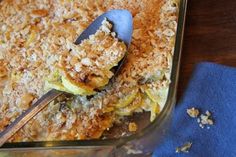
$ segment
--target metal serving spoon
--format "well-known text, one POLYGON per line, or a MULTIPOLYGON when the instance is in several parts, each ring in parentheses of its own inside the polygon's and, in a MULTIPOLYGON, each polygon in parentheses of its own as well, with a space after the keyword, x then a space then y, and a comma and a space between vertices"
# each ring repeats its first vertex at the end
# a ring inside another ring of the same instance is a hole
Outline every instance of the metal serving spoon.
MULTIPOLYGON (((93 21, 84 32, 82 32, 75 42, 75 44, 80 44, 82 40, 89 38, 89 36, 95 33, 99 28, 104 18, 108 18, 106 19, 113 24, 112 31, 116 33, 117 34, 117 38, 125 43, 128 48, 129 46, 131 41, 133 28, 133 22, 131 13, 127 10, 112 10, 103 14, 93 21)), ((0 147, 32 118, 36 115, 44 108, 53 100, 64 93, 64 92, 53 89, 52 89, 35 102, 31 107, 24 112, 13 122, 3 131, 0 134, 0 147)), ((119 70, 122 65, 124 61, 125 56, 119 63, 115 70, 115 74, 119 70)))

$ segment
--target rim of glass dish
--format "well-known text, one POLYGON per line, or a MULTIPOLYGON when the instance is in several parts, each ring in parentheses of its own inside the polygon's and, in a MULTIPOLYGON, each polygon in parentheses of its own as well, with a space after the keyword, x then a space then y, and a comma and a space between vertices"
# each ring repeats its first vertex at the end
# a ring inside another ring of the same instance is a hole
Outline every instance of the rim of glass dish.
POLYGON ((163 109, 156 119, 146 127, 139 132, 129 136, 111 139, 101 139, 84 140, 62 141, 45 141, 27 142, 5 143, 0 149, 0 150, 19 149, 59 149, 57 148, 70 149, 76 147, 92 148, 105 147, 109 147, 120 146, 128 142, 133 140, 142 138, 142 137, 154 128, 158 127, 161 125, 162 121, 165 117, 165 113, 169 111, 172 106, 175 102, 176 92, 178 81, 179 69, 180 61, 182 46, 184 29, 186 12, 187 6, 187 0, 180 0, 179 9, 178 21, 176 37, 175 38, 175 43, 174 54, 172 63, 171 78, 171 82, 169 86, 169 90, 167 100, 165 105, 163 109))

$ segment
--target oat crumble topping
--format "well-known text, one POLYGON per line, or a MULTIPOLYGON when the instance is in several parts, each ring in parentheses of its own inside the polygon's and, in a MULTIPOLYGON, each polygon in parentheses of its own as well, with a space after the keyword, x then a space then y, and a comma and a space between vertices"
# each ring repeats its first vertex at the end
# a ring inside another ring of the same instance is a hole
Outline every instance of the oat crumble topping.
MULTIPOLYGON (((126 45, 115 37, 115 32, 111 32, 112 24, 106 19, 104 19, 100 27, 95 34, 89 36, 89 39, 85 39, 78 45, 73 44, 69 42, 67 46, 68 46, 69 51, 63 53, 59 60, 58 68, 59 74, 56 82, 55 80, 55 76, 52 80, 48 79, 48 85, 51 85, 53 88, 77 95, 89 95, 95 93, 95 89, 101 88, 108 84, 109 80, 114 75, 111 69, 118 64, 125 55, 127 51, 126 45), (68 86, 68 83, 72 84, 76 87, 81 89, 77 91, 73 88, 68 86), (55 81, 58 85, 55 87, 55 81), (61 83, 61 89, 58 87, 61 83)), ((54 72, 54 76, 56 75, 54 72)))
MULTIPOLYGON (((83 30, 97 17, 106 11, 112 9, 127 9, 132 13, 134 26, 132 42, 128 52, 127 61, 120 74, 112 85, 107 87, 103 92, 95 94, 93 98, 89 99, 87 97, 77 95, 68 97, 62 96, 53 101, 41 112, 13 136, 10 142, 25 141, 67 140, 100 138, 105 129, 112 127, 113 123, 120 117, 143 111, 151 112, 151 120, 154 120, 165 104, 170 80, 170 74, 174 49, 175 36, 177 24, 178 6, 178 1, 172 0, 133 0, 129 1, 113 0, 100 1, 78 0, 71 1, 63 0, 36 0, 32 1, 24 0, 2 0, 0 3, 0 131, 1 131, 48 90, 45 86, 49 76, 55 77, 52 73, 56 71, 61 60, 67 59, 66 63, 74 62, 72 58, 63 58, 63 55, 69 53, 70 55, 79 48, 73 44, 76 39, 83 30)), ((75 74, 79 73, 84 66, 89 67, 94 64, 99 65, 104 62, 95 62, 89 57, 85 57, 78 62, 77 61, 71 67, 75 72, 75 74)))

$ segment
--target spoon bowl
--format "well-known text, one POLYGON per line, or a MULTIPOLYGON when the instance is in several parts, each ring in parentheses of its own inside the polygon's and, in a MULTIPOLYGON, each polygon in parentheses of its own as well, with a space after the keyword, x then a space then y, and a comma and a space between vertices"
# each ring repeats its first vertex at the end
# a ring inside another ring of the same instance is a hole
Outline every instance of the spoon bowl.
POLYGON ((131 43, 133 27, 133 22, 131 13, 127 10, 111 10, 101 15, 92 22, 81 34, 77 39, 75 42, 75 44, 79 44, 85 39, 89 38, 89 36, 96 33, 96 32, 102 24, 102 22, 106 17, 108 21, 112 23, 112 32, 115 32, 117 36, 117 38, 125 43, 128 48, 130 44, 131 43))

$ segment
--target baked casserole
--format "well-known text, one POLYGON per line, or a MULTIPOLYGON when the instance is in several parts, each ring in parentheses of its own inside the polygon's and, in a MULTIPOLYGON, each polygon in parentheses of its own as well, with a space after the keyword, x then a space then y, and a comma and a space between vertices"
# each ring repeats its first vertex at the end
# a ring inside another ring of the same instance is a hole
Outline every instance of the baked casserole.
MULTIPOLYGON (((113 83, 106 86, 103 90, 97 91, 93 88, 88 92, 87 88, 82 92, 69 91, 74 95, 63 95, 52 102, 42 111, 11 138, 9 142, 30 141, 49 141, 62 140, 91 139, 100 138, 105 130, 109 129, 118 121, 137 112, 150 112, 150 121, 154 120, 165 104, 169 86, 176 30, 177 26, 178 5, 178 1, 172 0, 108 0, 104 1, 100 0, 96 1, 88 0, 2 0, 0 3, 0 132, 45 93, 51 88, 57 88, 52 83, 61 74, 56 72, 60 69, 60 64, 70 63, 76 70, 81 71, 81 65, 76 66, 77 62, 73 62, 73 51, 81 52, 81 49, 73 43, 83 30, 97 17, 108 10, 115 9, 127 9, 132 13, 134 30, 133 31, 132 42, 128 51, 127 59, 120 72, 113 83), (93 96, 87 96, 89 92, 93 96)), ((88 58, 81 62, 92 69, 97 69, 88 58)), ((115 46, 114 52, 126 52, 125 48, 121 46, 115 46)), ((92 86, 98 88, 102 85, 92 81, 92 86)), ((105 77, 109 78, 113 75, 108 70, 105 77)), ((71 67, 62 69, 66 74, 71 68, 71 67)), ((111 60, 102 60, 100 68, 106 62, 111 60)), ((108 49, 114 44, 108 43, 108 49)), ((107 80, 102 84, 108 84, 107 80)), ((64 87, 69 86, 66 83, 64 87)), ((114 42, 115 38, 110 41, 114 42)))

